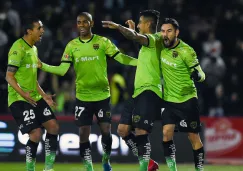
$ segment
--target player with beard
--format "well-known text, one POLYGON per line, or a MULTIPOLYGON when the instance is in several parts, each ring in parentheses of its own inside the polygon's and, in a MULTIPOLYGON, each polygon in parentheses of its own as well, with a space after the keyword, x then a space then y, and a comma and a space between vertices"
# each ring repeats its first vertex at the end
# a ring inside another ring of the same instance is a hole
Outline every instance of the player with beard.
POLYGON ((22 134, 28 133, 29 139, 26 145, 26 171, 35 171, 36 155, 38 144, 42 137, 42 127, 44 127, 47 132, 45 140, 45 166, 44 171, 53 171, 53 165, 55 161, 57 146, 57 138, 59 130, 59 126, 53 113, 49 106, 54 107, 55 103, 52 99, 52 95, 47 95, 40 86, 37 80, 37 72, 38 54, 36 46, 34 44, 40 41, 44 32, 43 24, 38 18, 29 18, 25 20, 24 29, 25 33, 23 37, 14 42, 8 54, 8 66, 6 74, 6 80, 8 83, 8 104, 14 118, 22 134))
POLYGON ((140 167, 140 171, 154 170, 158 169, 158 165, 152 160, 150 160, 151 147, 148 135, 152 131, 153 124, 156 119, 161 119, 161 113, 162 103, 161 96, 162 98, 161 81, 161 73, 159 65, 160 54, 162 46, 162 39, 159 32, 156 34, 159 18, 160 12, 153 10, 146 10, 141 12, 138 25, 139 33, 135 32, 135 23, 131 20, 126 21, 130 28, 124 27, 111 21, 102 21, 103 26, 112 29, 116 29, 120 31, 127 39, 133 40, 137 42, 142 46, 139 53, 138 60, 137 68, 135 78, 133 100, 125 109, 121 116, 120 122, 118 128, 118 134, 124 139, 126 143, 134 153, 138 156, 140 167), (135 129, 135 137, 132 131, 132 125, 135 129))
POLYGON ((201 82, 205 80, 205 75, 200 66, 195 52, 193 48, 178 38, 179 32, 179 24, 175 19, 166 17, 161 27, 161 34, 163 38, 163 43, 164 47, 161 53, 161 67, 164 83, 164 91, 163 98, 166 103, 165 109, 162 114, 163 136, 163 145, 165 158, 170 171, 177 171, 176 164, 175 153, 176 149, 173 140, 175 125, 178 125, 179 131, 188 133, 188 137, 192 145, 194 157, 195 167, 196 171, 203 171, 204 155, 204 149, 199 134, 201 126, 199 112, 197 92, 194 81, 201 82))
POLYGON ((66 47, 61 60, 61 65, 57 66, 51 66, 44 63, 39 63, 40 68, 45 71, 63 76, 68 70, 72 62, 73 63, 76 76, 76 94, 75 117, 75 124, 79 127, 80 143, 80 154, 87 171, 93 171, 91 152, 91 148, 89 138, 93 118, 93 114, 95 114, 102 134, 102 139, 101 139, 104 152, 102 160, 104 171, 111 171, 112 169, 110 163, 110 156, 112 144, 111 129, 111 118, 109 102, 110 100, 110 89, 107 77, 107 58, 114 59, 123 64, 135 66, 137 65, 137 59, 130 57, 119 52, 119 50, 109 39, 92 33, 92 28, 94 25, 91 14, 83 12, 77 16, 77 27, 80 33, 80 36, 70 41, 66 47))

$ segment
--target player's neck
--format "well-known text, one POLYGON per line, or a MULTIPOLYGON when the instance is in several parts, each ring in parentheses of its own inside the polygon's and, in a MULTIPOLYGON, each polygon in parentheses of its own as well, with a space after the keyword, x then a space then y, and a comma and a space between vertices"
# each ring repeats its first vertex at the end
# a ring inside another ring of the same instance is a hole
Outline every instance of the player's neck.
POLYGON ((83 40, 88 40, 92 38, 93 34, 91 33, 89 34, 84 36, 80 35, 80 39, 83 40))
POLYGON ((29 35, 24 35, 23 38, 25 41, 27 43, 31 46, 33 46, 35 43, 29 35))
POLYGON ((177 37, 176 40, 173 45, 174 46, 172 46, 168 49, 172 49, 176 47, 176 45, 177 47, 180 42, 180 41, 177 37))

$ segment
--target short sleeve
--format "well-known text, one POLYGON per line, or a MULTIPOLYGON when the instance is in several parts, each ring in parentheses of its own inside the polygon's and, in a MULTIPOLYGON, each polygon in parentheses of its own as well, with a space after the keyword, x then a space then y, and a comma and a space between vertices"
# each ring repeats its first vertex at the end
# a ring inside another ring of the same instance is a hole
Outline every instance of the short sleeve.
POLYGON ((8 54, 8 65, 19 67, 21 64, 22 59, 23 57, 23 53, 21 49, 23 48, 19 47, 19 49, 17 46, 13 46, 13 48, 12 46, 8 54))
POLYGON ((159 34, 161 33, 157 33, 153 34, 149 34, 145 35, 148 39, 149 40, 149 44, 146 46, 152 48, 157 46, 157 43, 161 42, 162 38, 163 37, 159 34))
POLYGON ((119 49, 115 46, 116 45, 109 40, 110 39, 106 39, 104 40, 105 50, 105 54, 112 58, 114 58, 118 53, 119 55, 119 49))
POLYGON ((65 48, 64 52, 62 56, 61 62, 66 62, 70 63, 73 62, 72 49, 72 47, 70 43, 68 44, 67 45, 65 48))
POLYGON ((199 65, 199 63, 196 52, 192 49, 194 48, 188 48, 184 51, 183 58, 184 61, 188 67, 191 68, 195 67, 199 65))

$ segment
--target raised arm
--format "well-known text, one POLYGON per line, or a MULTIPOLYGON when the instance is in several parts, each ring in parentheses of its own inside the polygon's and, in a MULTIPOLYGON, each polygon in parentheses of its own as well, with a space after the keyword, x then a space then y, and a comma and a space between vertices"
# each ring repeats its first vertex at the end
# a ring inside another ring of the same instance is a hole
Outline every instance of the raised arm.
POLYGON ((132 40, 133 40, 144 46, 147 46, 149 42, 147 36, 137 33, 135 30, 125 27, 119 24, 115 23, 111 21, 102 21, 102 23, 103 27, 112 29, 116 29, 120 31, 127 39, 132 40))

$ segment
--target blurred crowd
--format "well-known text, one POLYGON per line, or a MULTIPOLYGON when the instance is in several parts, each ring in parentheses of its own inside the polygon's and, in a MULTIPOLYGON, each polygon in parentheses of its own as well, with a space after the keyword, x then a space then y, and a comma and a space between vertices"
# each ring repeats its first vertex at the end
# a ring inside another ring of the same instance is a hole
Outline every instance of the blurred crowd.
MULTIPOLYGON (((137 23, 139 16, 139 12, 146 9, 155 9, 161 12, 161 20, 165 17, 173 17, 180 23, 180 38, 193 47, 196 51, 202 67, 206 75, 206 82, 197 84, 202 116, 243 116, 243 100, 242 77, 243 51, 243 33, 241 29, 243 26, 243 0, 226 1, 216 0, 137 0, 43 0, 39 1, 33 0, 1 0, 0 5, 0 62, 1 66, 0 71, 0 114, 5 114, 9 113, 7 106, 7 84, 5 80, 5 75, 7 64, 7 57, 8 51, 14 41, 22 36, 23 30, 21 24, 26 17, 36 15, 41 19, 45 27, 45 32, 42 43, 38 44, 39 58, 46 63, 54 65, 59 65, 62 54, 67 43, 72 39, 78 36, 76 28, 76 17, 79 12, 84 11, 90 12, 93 16, 95 23, 93 33, 108 37, 119 47, 121 51, 134 57, 137 57, 139 48, 134 42, 126 40, 119 32, 112 30, 102 28, 101 20, 110 20, 125 25, 125 20, 132 19, 137 23)), ((56 94, 56 100, 58 104, 56 112, 62 115, 72 114, 75 97, 75 75, 73 69, 70 69, 64 77, 57 76, 40 71, 38 79, 40 84, 45 91, 49 93, 56 94)), ((132 67, 123 66, 113 60, 108 60, 108 70, 111 87, 112 97, 111 102, 113 114, 119 114, 123 108, 124 101, 132 97, 134 76, 136 68, 132 67)))

